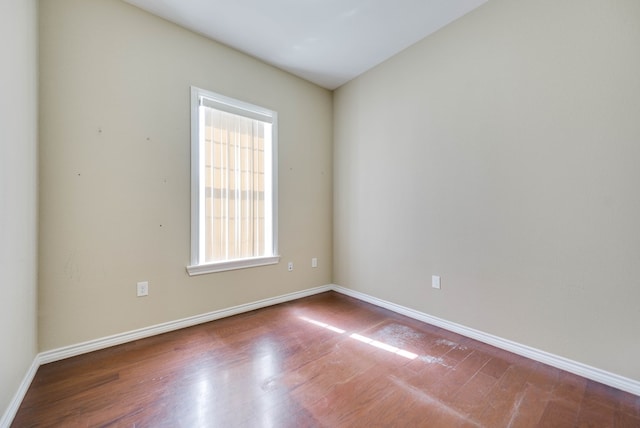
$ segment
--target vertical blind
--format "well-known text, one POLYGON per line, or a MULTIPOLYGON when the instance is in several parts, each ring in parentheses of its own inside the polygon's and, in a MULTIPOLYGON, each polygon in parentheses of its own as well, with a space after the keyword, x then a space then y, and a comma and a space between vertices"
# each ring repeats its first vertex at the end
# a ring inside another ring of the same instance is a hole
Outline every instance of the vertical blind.
POLYGON ((217 109, 200 102, 200 134, 203 159, 202 182, 204 195, 201 224, 203 236, 201 254, 205 258, 200 261, 206 263, 271 255, 270 182, 270 150, 272 131, 272 124, 259 117, 251 117, 217 109))

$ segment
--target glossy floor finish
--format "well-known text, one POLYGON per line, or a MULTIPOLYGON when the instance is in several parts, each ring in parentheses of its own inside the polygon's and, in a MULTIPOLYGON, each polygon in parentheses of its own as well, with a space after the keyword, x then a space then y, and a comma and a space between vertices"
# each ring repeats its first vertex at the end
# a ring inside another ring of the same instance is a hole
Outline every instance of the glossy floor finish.
POLYGON ((14 427, 50 426, 195 427, 392 427, 640 427, 640 397, 628 394, 338 294, 330 292, 41 366, 14 420, 14 427))

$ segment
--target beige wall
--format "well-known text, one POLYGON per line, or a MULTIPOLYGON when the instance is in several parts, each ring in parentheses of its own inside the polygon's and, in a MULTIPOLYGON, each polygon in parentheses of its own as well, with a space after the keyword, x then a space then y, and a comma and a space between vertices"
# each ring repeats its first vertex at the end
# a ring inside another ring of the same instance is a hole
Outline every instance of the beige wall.
POLYGON ((37 353, 36 306, 37 260, 36 240, 37 234, 37 21, 35 0, 0 0, 0 51, 2 56, 0 70, 0 361, 0 425, 5 411, 37 353))
POLYGON ((39 332, 42 351, 331 283, 332 266, 332 93, 176 26, 117 0, 48 0, 40 3, 41 166, 39 332), (190 262, 190 84, 275 110, 279 113, 279 247, 282 259, 279 265, 188 278, 184 268, 190 262), (144 299, 135 297, 135 283, 150 280, 150 295, 144 299), (310 268, 311 257, 319 257, 319 268, 310 268), (295 262, 295 271, 287 272, 287 261, 295 262))
POLYGON ((340 285, 640 381, 640 132, 640 2, 634 0, 513 1, 494 0, 336 91, 334 95, 334 281, 340 285), (442 291, 430 287, 432 273, 442 275, 442 291))
POLYGON ((39 312, 40 351, 329 283, 332 279, 338 284, 629 377, 640 380, 637 327, 640 323, 640 242, 639 141, 640 81, 640 4, 634 0, 543 2, 494 0, 337 91, 333 105, 331 93, 116 0, 48 0, 40 4, 41 219, 39 312), (279 111, 280 265, 189 278, 183 269, 189 261, 189 85, 194 85, 279 111), (135 298, 135 282, 150 280, 150 297, 135 298), (443 290, 430 289, 430 275, 442 274, 443 290), (310 269, 309 258, 319 257, 320 268, 310 269), (293 274, 285 270, 289 259, 297 264, 293 274))

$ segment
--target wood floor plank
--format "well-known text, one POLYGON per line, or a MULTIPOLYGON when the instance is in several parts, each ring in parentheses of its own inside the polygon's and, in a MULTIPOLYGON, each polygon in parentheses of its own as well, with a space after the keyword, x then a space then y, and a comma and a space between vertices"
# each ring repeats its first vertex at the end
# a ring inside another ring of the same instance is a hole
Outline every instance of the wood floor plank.
POLYGON ((580 377, 333 292, 330 292, 82 355, 40 367, 13 421, 13 427, 434 427, 566 427, 583 426, 640 427, 640 398, 580 377))

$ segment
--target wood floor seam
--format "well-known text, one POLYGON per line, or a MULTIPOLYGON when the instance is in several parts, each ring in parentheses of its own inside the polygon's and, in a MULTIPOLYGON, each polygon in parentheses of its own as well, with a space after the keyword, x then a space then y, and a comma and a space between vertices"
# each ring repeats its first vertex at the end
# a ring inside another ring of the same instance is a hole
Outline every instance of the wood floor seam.
POLYGON ((64 426, 169 427, 375 427, 566 427, 583 426, 640 427, 640 397, 581 377, 332 291, 331 291, 108 348, 40 366, 11 426, 15 427, 64 426))

